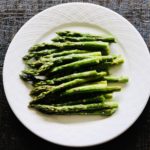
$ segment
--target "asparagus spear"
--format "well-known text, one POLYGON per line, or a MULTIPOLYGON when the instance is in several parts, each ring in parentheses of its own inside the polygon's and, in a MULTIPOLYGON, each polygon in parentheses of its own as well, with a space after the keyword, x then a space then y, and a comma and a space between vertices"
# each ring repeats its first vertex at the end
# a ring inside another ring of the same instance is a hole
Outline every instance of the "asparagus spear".
MULTIPOLYGON (((69 113, 57 113, 57 115, 93 115, 91 116, 96 115, 107 117, 113 115, 117 110, 117 108, 113 108, 109 109, 95 110, 97 111, 93 110, 95 111, 90 111, 86 112, 86 111, 71 113, 73 112, 69 113)), ((44 113, 48 114, 50 113, 44 112, 40 110, 40 111, 44 113)))
POLYGON ((111 42, 115 42, 115 38, 113 36, 109 35, 104 35, 100 36, 83 36, 79 37, 67 36, 62 36, 64 37, 58 36, 52 39, 52 41, 57 42, 69 42, 67 41, 72 42, 79 42, 83 41, 81 42, 90 41, 98 41, 111 42))
MULTIPOLYGON (((80 84, 80 85, 84 83, 88 82, 101 78, 102 75, 103 77, 102 72, 100 75, 95 78, 80 79, 76 79, 72 81, 61 84, 57 86, 51 86, 47 85, 35 87, 31 90, 30 95, 35 96, 36 96, 38 97, 35 97, 34 101, 38 102, 39 101, 47 96, 59 91, 64 91, 64 90, 69 88, 74 87, 80 84), (39 96, 37 96, 38 94, 39 96)), ((106 87, 107 85, 107 81, 102 81, 97 83, 98 86, 98 84, 102 86, 100 87, 106 87)), ((106 94, 105 96, 108 98, 108 97, 106 94)), ((92 85, 91 83, 90 85, 92 85)))
POLYGON ((35 87, 31 90, 30 95, 34 96, 37 95, 38 95, 43 92, 51 90, 53 87, 48 85, 44 85, 46 86, 41 86, 35 87))
POLYGON ((104 95, 97 95, 93 96, 95 95, 91 96, 91 95, 87 97, 77 97, 74 99, 73 99, 70 97, 63 98, 63 99, 58 96, 59 97, 52 97, 50 100, 49 98, 39 101, 32 100, 30 103, 31 104, 49 104, 57 106, 69 105, 82 104, 96 103, 103 102, 106 100, 105 95, 107 94, 102 94, 104 95))
MULTIPOLYGON (((62 56, 53 58, 51 55, 47 55, 46 57, 42 57, 38 60, 33 62, 32 61, 28 61, 25 63, 32 67, 37 67, 42 65, 47 62, 50 62, 56 65, 57 64, 61 64, 69 62, 83 59, 92 57, 96 56, 100 56, 102 57, 100 52, 90 52, 92 53, 77 54, 71 54, 66 56, 62 56)), ((106 59, 112 59, 110 55, 110 58, 109 56, 105 57, 107 56, 103 56, 105 60, 106 59)))
MULTIPOLYGON (((78 85, 80 85, 87 82, 95 80, 95 78, 90 78, 86 79, 75 79, 71 81, 64 83, 61 84, 57 86, 52 86, 54 87, 50 88, 50 90, 40 93, 40 94, 32 100, 36 101, 40 101, 42 99, 46 98, 48 96, 53 94, 57 92, 61 92, 67 89, 74 87, 78 85)), ((102 83, 101 85, 99 82, 99 86, 102 88, 105 88, 107 86, 107 82, 106 84, 102 83)), ((117 90, 117 87, 113 87, 115 88, 111 87, 113 88, 112 90, 108 89, 109 92, 117 90)), ((32 94, 32 91, 31 92, 32 94)))
POLYGON ((71 101, 73 100, 70 101, 67 101, 63 100, 66 102, 62 103, 56 104, 56 106, 71 105, 80 104, 84 104, 95 103, 104 102, 105 100, 105 96, 104 95, 100 95, 98 96, 90 98, 92 97, 88 98, 87 98, 76 100, 71 101))
MULTIPOLYGON (((36 83, 36 86, 40 85, 53 84, 57 84, 73 80, 73 79, 82 78, 87 78, 96 76, 97 74, 96 70, 92 70, 92 71, 81 72, 72 74, 62 77, 58 78, 53 78, 55 79, 43 81, 36 83)), ((106 74, 105 72, 104 74, 106 74)))
POLYGON ((63 56, 71 54, 75 54, 86 53, 89 51, 83 50, 78 50, 78 49, 66 51, 67 50, 61 51, 59 52, 54 49, 55 50, 49 49, 45 49, 47 50, 43 49, 45 50, 39 51, 31 52, 23 57, 23 60, 28 60, 35 57, 36 58, 40 58, 38 57, 44 56, 51 55, 51 57, 56 57, 63 56))
POLYGON ((128 82, 128 78, 123 76, 119 77, 111 76, 104 76, 104 79, 108 81, 109 82, 115 82, 124 83, 128 82))
POLYGON ((98 110, 100 111, 102 109, 107 109, 116 108, 118 107, 118 103, 114 101, 110 101, 108 102, 99 103, 87 104, 72 105, 60 106, 47 105, 35 104, 31 104, 30 107, 36 108, 36 109, 46 113, 53 114, 59 114, 74 113, 78 112, 87 111, 98 110))
MULTIPOLYGON (((53 53, 52 56, 53 57, 65 56, 71 54, 77 54, 88 53, 88 51, 84 50, 72 49, 74 50, 65 50, 61 52, 53 53)), ((99 51, 99 53, 100 53, 100 52, 99 51)))
POLYGON ((67 71, 69 70, 70 72, 76 69, 79 71, 87 70, 91 70, 95 69, 99 71, 107 70, 105 69, 107 68, 116 65, 118 65, 124 62, 124 59, 122 57, 118 56, 117 58, 113 59, 113 58, 117 56, 114 56, 109 55, 107 56, 97 56, 93 58, 89 58, 77 61, 63 65, 57 66, 53 68, 54 64, 53 62, 47 62, 38 69, 39 70, 33 69, 25 69, 23 72, 23 73, 31 75, 39 75, 45 73, 45 71, 50 70, 49 74, 54 74, 67 71))
POLYGON ((71 69, 73 70, 76 69, 81 68, 86 66, 90 66, 94 65, 99 64, 100 60, 100 58, 96 58, 98 57, 94 58, 90 58, 81 60, 71 63, 56 67, 51 70, 50 73, 56 73, 64 71, 71 69))
POLYGON ((45 68, 45 64, 47 67, 47 63, 51 65, 49 66, 53 66, 53 63, 55 67, 56 66, 58 65, 67 63, 72 62, 79 60, 81 60, 87 58, 92 58, 94 55, 96 58, 100 58, 102 60, 100 61, 101 63, 107 61, 107 63, 110 62, 112 62, 114 58, 115 57, 110 55, 106 56, 99 56, 102 55, 98 52, 91 52, 93 53, 81 54, 71 54, 66 56, 62 56, 54 58, 50 57, 52 56, 47 57, 49 56, 45 57, 41 57, 39 60, 35 61, 26 61, 26 64, 33 68, 37 68, 43 65, 44 65, 42 68, 44 67, 45 68))
POLYGON ((119 86, 107 86, 107 87, 100 85, 102 84, 98 85, 97 84, 93 85, 89 85, 76 87, 71 89, 67 90, 61 94, 61 96, 65 96, 78 94, 82 94, 85 93, 83 94, 90 93, 108 93, 118 91, 122 90, 121 89, 121 87, 119 86))
POLYGON ((90 34, 85 34, 77 32, 67 31, 59 31, 55 33, 60 36, 69 36, 78 37, 87 36, 87 37, 92 35, 90 34))
POLYGON ((34 76, 39 75, 38 71, 35 69, 28 68, 24 70, 23 69, 22 74, 26 75, 24 74, 34 76))
POLYGON ((124 58, 123 57, 119 55, 119 56, 116 57, 115 55, 114 58, 112 61, 106 61, 108 60, 102 62, 104 63, 101 64, 97 64, 99 65, 92 66, 92 69, 94 69, 98 71, 108 71, 109 68, 115 66, 115 65, 119 65, 123 63, 124 63, 124 58))
POLYGON ((60 31, 55 33, 57 34, 57 35, 61 37, 90 37, 88 38, 92 37, 99 38, 111 37, 112 40, 113 38, 113 42, 115 40, 113 36, 111 35, 96 35, 87 33, 83 33, 70 31, 60 31))
POLYGON ((59 43, 43 43, 37 44, 30 48, 29 50, 30 52, 43 50, 44 49, 55 49, 59 50, 70 49, 81 49, 85 50, 85 49, 89 51, 100 51, 103 53, 101 54, 108 55, 110 51, 109 47, 109 43, 100 41, 98 42, 74 42, 76 43, 72 42, 59 43))
POLYGON ((111 99, 113 97, 112 93, 106 93, 108 94, 104 94, 105 99, 111 99))
POLYGON ((113 63, 112 61, 111 65, 118 65, 124 63, 124 58, 120 55, 118 56, 114 59, 113 58, 113 63))
POLYGON ((60 83, 65 82, 78 78, 93 78, 94 80, 97 79, 97 76, 99 80, 101 78, 106 75, 108 74, 105 72, 101 72, 97 73, 96 71, 88 71, 86 72, 76 73, 66 76, 54 79, 53 80, 54 83, 60 83))
POLYGON ((109 109, 104 109, 95 111, 87 112, 82 112, 74 113, 74 115, 97 115, 106 116, 110 116, 116 112, 117 108, 113 108, 109 109))

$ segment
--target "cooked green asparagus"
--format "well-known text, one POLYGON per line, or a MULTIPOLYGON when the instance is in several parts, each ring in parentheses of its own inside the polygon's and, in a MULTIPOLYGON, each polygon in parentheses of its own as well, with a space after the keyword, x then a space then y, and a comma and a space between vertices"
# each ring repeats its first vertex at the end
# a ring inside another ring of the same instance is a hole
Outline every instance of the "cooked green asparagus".
MULTIPOLYGON (((45 73, 46 71, 50 71, 48 72, 50 73, 46 72, 51 75, 52 74, 60 73, 61 72, 65 72, 69 70, 70 71, 76 69, 80 69, 77 71, 80 71, 83 67, 83 70, 91 70, 90 67, 92 67, 92 70, 95 69, 98 71, 103 71, 104 68, 107 68, 116 65, 122 64, 124 61, 124 59, 123 58, 119 56, 119 59, 117 56, 114 60, 113 57, 114 56, 109 56, 110 55, 106 56, 99 56, 88 58, 84 58, 86 59, 76 61, 71 63, 67 63, 67 64, 54 67, 54 64, 56 63, 49 61, 51 62, 46 62, 38 69, 33 69, 28 68, 23 71, 23 73, 31 75, 39 75, 45 73)), ((33 64, 34 66, 34 63, 33 64)))
POLYGON ((83 41, 81 42, 90 41, 96 41, 111 42, 115 42, 115 40, 113 36, 109 35, 104 35, 100 36, 84 36, 80 37, 66 36, 60 37, 62 36, 58 36, 52 39, 52 41, 57 42, 79 42, 83 41))
POLYGON ((115 84, 119 83, 127 83, 129 79, 125 76, 114 76, 109 74, 109 68, 119 65, 124 63, 124 58, 120 55, 115 55, 110 53, 110 45, 112 42, 116 42, 115 38, 111 35, 96 35, 87 33, 83 33, 71 31, 59 31, 61 32, 56 32, 57 36, 53 38, 51 43, 40 43, 33 46, 29 49, 28 54, 23 57, 24 62, 26 67, 22 72, 20 78, 25 81, 32 85, 32 89, 30 93, 32 97, 32 101, 30 102, 29 106, 45 113, 52 114, 69 115, 67 114, 78 115, 97 115, 108 116, 112 115, 116 111, 118 107, 118 103, 112 99, 113 97, 113 93, 121 90, 122 84, 119 86, 115 86, 115 84), (112 82, 116 83, 112 86, 112 82))
POLYGON ((121 89, 121 87, 119 86, 106 86, 106 87, 101 85, 95 84, 97 85, 89 85, 77 87, 70 89, 66 90, 65 92, 61 94, 61 96, 72 95, 84 93, 84 94, 89 93, 108 93, 118 91, 122 90, 121 89))
POLYGON ((101 59, 113 59, 112 56, 103 56, 102 57, 100 52, 90 52, 92 53, 77 54, 71 54, 66 56, 62 56, 53 58, 51 55, 47 55, 46 57, 41 57, 39 60, 35 61, 27 61, 26 64, 32 67, 37 67, 42 65, 48 62, 48 63, 50 62, 56 65, 57 64, 63 64, 75 61, 80 60, 87 58, 90 58, 96 56, 100 56, 103 58, 101 59))
POLYGON ((56 38, 52 39, 52 41, 60 41, 60 42, 63 40, 59 40, 59 37, 64 38, 66 38, 70 40, 71 41, 75 41, 75 42, 77 41, 73 39, 77 38, 81 38, 81 40, 79 41, 88 41, 92 39, 92 41, 98 41, 96 40, 111 42, 115 42, 115 38, 111 35, 96 35, 87 33, 83 33, 70 31, 60 31, 55 33, 58 35, 56 38), (83 37, 83 40, 82 39, 83 37))
MULTIPOLYGON (((59 78, 55 78, 51 80, 47 80, 38 82, 34 85, 36 86, 42 85, 57 84, 73 80, 73 79, 82 78, 87 78, 97 76, 97 71, 95 70, 91 70, 93 71, 89 71, 83 72, 75 73, 65 76, 59 78)), ((102 76, 107 74, 104 72, 101 73, 102 76)))
MULTIPOLYGON (((86 83, 90 81, 95 80, 94 78, 89 78, 87 79, 75 79, 71 81, 61 84, 57 86, 55 86, 51 88, 50 89, 50 90, 40 93, 37 97, 34 98, 35 102, 36 101, 46 98, 48 96, 53 94, 57 92, 58 94, 58 92, 62 92, 65 91, 65 92, 64 94, 63 92, 62 95, 68 95, 66 94, 67 91, 64 90, 69 89, 78 85, 80 85, 84 83, 86 83)), ((107 91, 107 93, 119 90, 118 87, 111 87, 109 88, 104 91, 106 93, 107 91)), ((106 84, 102 83, 103 84, 99 83, 99 85, 96 85, 102 88, 103 89, 107 88, 107 82, 106 84)), ((93 85, 90 86, 94 87, 93 85)), ((32 90, 31 93, 32 95, 32 90)))
POLYGON ((59 50, 74 49, 78 49, 92 51, 100 51, 103 53, 101 54, 108 55, 110 52, 109 43, 105 42, 100 42, 102 41, 97 42, 93 41, 95 42, 74 42, 76 43, 72 42, 59 43, 55 42, 57 43, 43 43, 37 44, 30 48, 29 51, 31 52, 36 51, 40 51, 44 49, 57 49, 59 52, 59 50))
POLYGON ((128 78, 124 76, 119 77, 113 76, 104 76, 104 80, 107 80, 109 82, 114 82, 123 83, 127 83, 128 82, 128 78))
POLYGON ((86 111, 99 110, 99 111, 105 109, 109 109, 116 108, 118 107, 118 103, 114 101, 111 101, 107 102, 100 103, 86 104, 72 105, 60 106, 44 105, 38 104, 34 105, 36 104, 32 104, 29 106, 37 109, 43 112, 53 114, 59 114, 63 113, 61 114, 68 113, 74 113, 79 112, 86 111))

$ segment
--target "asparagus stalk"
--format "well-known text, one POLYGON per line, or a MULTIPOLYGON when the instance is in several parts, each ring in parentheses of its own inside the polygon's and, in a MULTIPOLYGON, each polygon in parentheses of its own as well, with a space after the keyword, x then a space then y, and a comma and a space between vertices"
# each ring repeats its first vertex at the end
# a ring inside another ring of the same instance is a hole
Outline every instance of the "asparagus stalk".
POLYGON ((60 36, 66 36, 79 37, 85 36, 88 37, 92 35, 90 34, 85 34, 77 32, 69 31, 59 31, 55 33, 60 36))
POLYGON ((43 85, 45 86, 41 86, 35 87, 31 90, 30 95, 34 96, 38 95, 43 92, 51 90, 53 87, 48 85, 43 85))
POLYGON ((90 41, 96 41, 111 42, 115 42, 115 38, 113 36, 109 35, 104 35, 100 36, 83 36, 79 37, 69 36, 62 36, 64 37, 58 36, 52 39, 52 41, 57 42, 69 42, 67 41, 72 42, 79 42, 83 41, 81 42, 90 41))
POLYGON ((65 96, 79 94, 94 93, 108 93, 118 91, 122 90, 121 89, 121 87, 119 86, 107 86, 107 87, 100 85, 96 84, 94 85, 89 85, 76 87, 71 89, 67 90, 61 94, 61 96, 65 96))
POLYGON ((117 108, 114 108, 110 109, 106 109, 89 112, 86 112, 74 113, 74 115, 97 115, 106 116, 110 116, 116 112, 117 108))
MULTIPOLYGON (((95 78, 89 78, 87 79, 75 79, 71 81, 64 83, 61 84, 57 86, 52 86, 54 87, 50 88, 50 90, 40 93, 40 94, 32 100, 36 101, 40 101, 42 99, 46 98, 48 96, 53 94, 57 92, 61 92, 66 90, 67 89, 74 87, 78 85, 80 85, 87 82, 95 80, 95 78)), ((102 83, 101 85, 99 82, 99 85, 101 88, 105 88, 107 85, 107 81, 106 84, 102 83)), ((114 91, 116 90, 114 86, 114 89, 110 90, 111 91, 109 92, 114 91)), ((31 92, 32 94, 32 91, 31 92)))
POLYGON ((70 100, 72 101, 67 101, 63 100, 66 102, 62 103, 56 104, 58 106, 69 105, 82 104, 96 103, 103 102, 105 101, 105 96, 104 95, 100 95, 95 97, 90 98, 86 98, 77 100, 72 100, 74 101, 70 100))
MULTIPOLYGON (((63 64, 65 63, 74 61, 83 59, 92 57, 96 56, 100 56, 102 57, 100 52, 90 52, 92 53, 77 54, 71 54, 66 56, 62 56, 53 58, 51 55, 47 55, 46 57, 42 57, 38 60, 33 62, 32 61, 28 61, 25 63, 32 67, 37 67, 43 65, 45 63, 50 62, 56 65, 57 64, 63 64)), ((111 57, 107 56, 108 57, 104 56, 103 55, 104 59, 112 59, 111 57)))
POLYGON ((113 82, 126 83, 128 82, 128 78, 123 76, 119 77, 111 76, 104 76, 104 79, 108 81, 109 82, 113 82))
POLYGON ((96 53, 91 54, 93 55, 89 54, 90 55, 86 54, 74 55, 74 54, 66 56, 62 57, 64 56, 58 58, 58 57, 52 61, 46 63, 42 66, 40 67, 38 72, 40 73, 45 72, 45 71, 50 69, 51 68, 55 65, 56 67, 52 69, 51 72, 55 72, 59 71, 58 72, 66 69, 70 69, 71 71, 71 69, 80 68, 80 67, 82 68, 83 66, 87 66, 88 64, 89 63, 90 63, 89 66, 92 65, 94 64, 92 63, 98 63, 98 61, 96 62, 95 60, 99 60, 99 63, 103 63, 103 61, 107 60, 107 62, 112 61, 113 57, 111 56, 97 56, 100 54, 96 53), (67 62, 71 62, 70 63, 66 64, 67 62), (62 66, 58 66, 57 68, 57 65, 61 65, 62 66), (91 57, 94 56, 96 57, 91 57))
POLYGON ((92 37, 99 38, 111 37, 111 39, 115 40, 113 36, 111 35, 96 35, 87 33, 83 33, 70 31, 60 31, 55 33, 57 34, 57 35, 61 37, 77 37, 75 38, 80 37, 90 37, 88 38, 92 37))
MULTIPOLYGON (((36 83, 36 86, 40 85, 53 84, 57 84, 73 80, 73 79, 82 78, 86 78, 93 77, 97 75, 97 71, 95 70, 91 70, 93 71, 89 71, 77 73, 72 74, 58 78, 53 78, 55 79, 43 81, 36 83)), ((104 74, 106 74, 105 72, 104 74)))
POLYGON ((25 61, 30 59, 33 58, 38 58, 42 56, 52 55, 50 56, 52 57, 56 57, 63 56, 71 54, 75 54, 86 53, 89 51, 83 50, 78 50, 78 49, 66 51, 67 50, 61 51, 59 52, 54 49, 55 50, 49 49, 45 49, 41 51, 39 51, 31 52, 23 57, 23 61, 24 59, 25 61))
POLYGON ((49 74, 54 74, 62 72, 71 71, 75 70, 76 68, 78 71, 82 71, 82 69, 87 70, 91 70, 95 69, 99 71, 106 70, 106 68, 116 65, 118 65, 124 62, 124 59, 122 57, 118 56, 119 57, 109 55, 107 56, 97 56, 92 58, 88 58, 81 60, 80 60, 70 63, 63 65, 57 66, 53 68, 54 64, 53 62, 47 62, 43 65, 37 70, 38 69, 25 69, 23 72, 23 73, 31 75, 39 75, 44 73, 48 70, 50 70, 49 74), (117 57, 114 59, 112 58, 117 57), (91 67, 93 68, 90 68, 91 67))
POLYGON ((108 74, 105 72, 101 72, 97 73, 95 69, 94 71, 89 71, 78 73, 76 73, 66 76, 54 79, 53 80, 54 83, 56 84, 65 82, 78 78, 92 78, 92 76, 94 80, 94 76, 96 80, 97 77, 101 78, 106 75, 108 74))
POLYGON ((112 93, 106 93, 108 94, 104 94, 105 99, 111 99, 113 97, 112 93))
POLYGON ((98 57, 94 58, 90 58, 81 60, 71 63, 63 65, 53 68, 50 72, 50 74, 53 73, 58 73, 63 71, 72 70, 80 68, 87 66, 92 66, 98 64, 99 64, 100 60, 100 58, 96 58, 98 57))
POLYGON ((29 103, 32 104, 49 104, 57 106, 69 105, 82 104, 96 103, 103 102, 106 100, 105 95, 106 94, 101 95, 89 96, 88 98, 86 97, 77 97, 74 99, 73 99, 70 97, 65 98, 61 99, 59 98, 61 97, 53 97, 53 101, 51 97, 51 101, 49 98, 39 101, 36 101, 34 100, 29 103))
POLYGON ((101 58, 100 57, 96 58, 98 57, 94 58, 89 58, 81 60, 76 61, 68 64, 57 66, 52 69, 51 68, 53 67, 54 63, 52 62, 48 62, 41 66, 38 70, 32 69, 26 69, 22 72, 24 73, 34 75, 38 75, 43 73, 48 70, 50 70, 49 73, 49 74, 58 73, 63 71, 67 71, 68 69, 72 70, 77 69, 81 67, 94 65, 99 63, 101 58))
POLYGON ((103 66, 97 65, 95 69, 98 70, 96 71, 100 71, 102 69, 103 71, 103 68, 107 68, 119 65, 124 63, 124 58, 120 55, 116 57, 114 57, 114 58, 111 63, 111 61, 107 61, 107 59, 104 63, 103 61, 103 66), (98 69, 96 69, 96 68, 97 68, 98 69))
POLYGON ((22 74, 26 75, 24 74, 34 76, 39 75, 38 71, 35 69, 28 68, 24 70, 23 69, 22 74))
POLYGON ((100 51, 103 53, 101 54, 108 55, 110 51, 109 47, 109 43, 100 41, 98 42, 74 42, 76 43, 72 42, 59 43, 43 43, 37 44, 30 48, 29 50, 30 52, 43 50, 44 49, 55 49, 59 50, 70 49, 80 49, 85 50, 85 49, 89 51, 100 51))
POLYGON ((118 56, 114 59, 113 58, 113 63, 112 61, 111 65, 118 65, 124 63, 124 58, 120 55, 118 56))
POLYGON ((54 114, 60 114, 73 113, 85 111, 88 112, 89 110, 89 112, 93 110, 98 110, 96 111, 100 110, 98 111, 105 109, 109 109, 116 108, 118 107, 118 103, 114 101, 111 101, 107 102, 100 103, 86 104, 73 105, 59 106, 47 105, 35 104, 31 104, 30 107, 36 108, 36 109, 45 113, 54 114))
POLYGON ((58 113, 50 113, 46 111, 44 111, 39 108, 34 108, 44 113, 49 114, 65 115, 98 115, 106 117, 113 115, 117 110, 117 108, 104 109, 98 110, 94 110, 90 111, 92 110, 88 111, 74 112, 69 112, 65 113, 67 112, 62 113, 64 112, 58 113))
MULTIPOLYGON (((84 50, 72 49, 74 50, 65 50, 61 52, 54 53, 53 52, 52 57, 56 57, 69 55, 72 54, 77 54, 88 53, 88 51, 84 50)), ((99 51, 99 53, 100 53, 100 52, 99 51)))

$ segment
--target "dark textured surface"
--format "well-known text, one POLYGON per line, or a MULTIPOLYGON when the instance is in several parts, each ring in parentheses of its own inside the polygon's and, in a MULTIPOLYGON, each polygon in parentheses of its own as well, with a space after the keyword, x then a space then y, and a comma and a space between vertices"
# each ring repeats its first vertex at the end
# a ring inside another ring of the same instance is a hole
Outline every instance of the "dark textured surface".
MULTIPOLYGON (((0 0, 0 76, 1 74, 0 81, 0 150, 19 150, 17 149, 23 150, 39 148, 46 149, 71 149, 69 148, 63 147, 49 143, 37 137, 27 130, 16 118, 10 109, 5 97, 3 89, 2 80, 2 70, 4 57, 10 42, 16 33, 23 24, 33 16, 44 9, 61 3, 70 2, 89 2, 94 3, 110 8, 115 11, 122 15, 132 23, 142 35, 148 46, 150 49, 150 0, 82 0, 22 0, 0 0)), ((114 140, 105 144, 89 148, 87 149, 100 149, 104 150, 108 149, 123 150, 150 150, 150 103, 148 103, 147 106, 141 116, 131 128, 123 134, 114 140)))

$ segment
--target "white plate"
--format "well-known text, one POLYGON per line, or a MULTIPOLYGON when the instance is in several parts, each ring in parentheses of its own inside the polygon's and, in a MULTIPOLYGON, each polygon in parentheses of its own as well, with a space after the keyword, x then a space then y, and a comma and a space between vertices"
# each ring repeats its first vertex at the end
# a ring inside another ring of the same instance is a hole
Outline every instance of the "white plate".
POLYGON ((38 14, 28 21, 18 32, 12 41, 8 49, 5 59, 3 73, 3 80, 5 92, 10 106, 17 118, 31 131, 38 136, 46 140, 62 145, 79 147, 80 146, 89 146, 106 142, 118 136, 130 127, 137 119, 143 110, 148 100, 150 91, 150 56, 146 44, 136 29, 125 19, 116 13, 106 8, 97 5, 86 3, 70 3, 66 4, 58 5, 47 9, 38 14), (126 63, 115 72, 129 76, 130 82, 123 89, 121 93, 115 95, 115 99, 119 101, 119 110, 111 117, 103 119, 98 116, 52 116, 44 115, 35 111, 28 109, 28 104, 30 100, 29 90, 25 84, 20 80, 19 76, 20 72, 25 68, 21 58, 26 54, 29 48, 35 43, 43 41, 48 41, 55 35, 54 32, 62 29, 66 29, 99 34, 101 32, 114 34, 118 40, 119 44, 114 44, 112 47, 112 51, 117 51, 114 53, 121 53, 126 59, 126 63))

